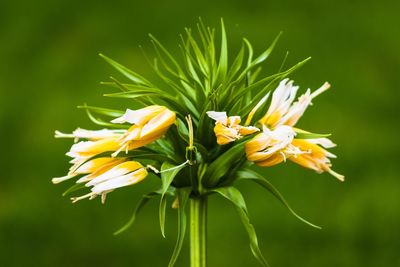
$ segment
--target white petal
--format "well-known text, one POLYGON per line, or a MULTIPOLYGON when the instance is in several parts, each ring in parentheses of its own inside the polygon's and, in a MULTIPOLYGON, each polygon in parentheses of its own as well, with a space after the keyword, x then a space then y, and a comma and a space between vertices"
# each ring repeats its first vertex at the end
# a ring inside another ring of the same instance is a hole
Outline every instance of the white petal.
POLYGON ((127 109, 125 113, 122 116, 115 119, 110 122, 113 123, 118 123, 120 124, 134 120, 136 114, 134 110, 128 109, 127 109))
POLYGON ((227 118, 228 120, 227 113, 225 112, 210 111, 206 111, 207 115, 212 119, 213 119, 217 122, 219 122, 225 125, 227 124, 227 118))
POLYGON ((327 82, 326 81, 323 85, 311 94, 311 97, 314 98, 325 91, 329 89, 332 86, 327 82))
POLYGON ((52 182, 53 184, 57 184, 69 179, 70 179, 76 176, 78 174, 70 174, 72 175, 67 175, 62 177, 58 177, 52 178, 52 182))
POLYGON ((91 189, 92 192, 98 195, 99 195, 107 191, 126 186, 133 184, 143 179, 143 175, 139 173, 142 170, 137 170, 139 171, 132 172, 128 174, 109 180, 106 181, 96 185, 91 189))
POLYGON ((151 118, 155 116, 159 113, 166 109, 164 106, 153 105, 141 109, 135 110, 133 110, 127 109, 124 115, 111 121, 113 123, 124 123, 126 122, 137 125, 143 125, 148 122, 151 118))
POLYGON ((130 161, 119 164, 102 174, 98 176, 85 185, 88 186, 92 186, 111 179, 124 175, 137 169, 140 165, 134 162, 130 161))
POLYGON ((239 116, 230 116, 229 118, 230 124, 229 122, 229 127, 231 127, 239 124, 241 120, 241 117, 239 116))
POLYGON ((118 136, 127 131, 123 130, 111 130, 107 129, 97 130, 87 130, 79 128, 73 132, 74 137, 78 138, 91 139, 97 140, 100 139, 114 137, 118 136))
POLYGON ((336 146, 337 145, 330 140, 331 139, 325 138, 316 138, 312 139, 308 139, 307 141, 311 143, 323 146, 325 148, 331 148, 336 146))
POLYGON ((76 137, 72 134, 69 134, 63 133, 57 130, 56 129, 54 137, 57 138, 74 138, 76 137))

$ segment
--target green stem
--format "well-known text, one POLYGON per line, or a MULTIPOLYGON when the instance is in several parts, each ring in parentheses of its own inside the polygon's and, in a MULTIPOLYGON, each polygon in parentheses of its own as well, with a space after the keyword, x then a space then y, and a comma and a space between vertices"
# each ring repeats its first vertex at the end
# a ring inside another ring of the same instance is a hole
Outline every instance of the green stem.
POLYGON ((190 198, 190 251, 191 267, 206 267, 206 237, 207 215, 207 197, 205 196, 190 198))

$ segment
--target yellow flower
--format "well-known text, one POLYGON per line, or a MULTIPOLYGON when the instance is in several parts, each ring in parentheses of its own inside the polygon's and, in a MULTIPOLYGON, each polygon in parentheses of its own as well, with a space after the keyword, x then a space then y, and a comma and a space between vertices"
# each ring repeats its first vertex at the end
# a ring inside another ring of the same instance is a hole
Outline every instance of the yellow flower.
POLYGON ((106 152, 117 151, 120 147, 120 142, 119 140, 127 130, 110 130, 106 129, 98 130, 87 130, 78 128, 71 134, 67 134, 56 131, 55 134, 55 138, 74 138, 76 143, 71 146, 70 151, 65 154, 73 159, 69 162, 74 164, 70 170, 72 171, 76 170, 79 166, 91 158, 99 154, 106 152), (81 139, 85 139, 88 141, 82 141, 78 142, 80 138, 81 139))
POLYGON ((86 198, 92 199, 99 195, 102 195, 102 202, 104 202, 106 194, 114 190, 114 189, 130 185, 140 182, 148 175, 147 170, 139 162, 133 161, 127 161, 123 157, 122 159, 102 157, 87 161, 75 170, 70 172, 67 176, 54 178, 52 180, 53 183, 59 183, 61 182, 79 175, 86 174, 76 181, 76 183, 86 183, 85 187, 92 187, 91 192, 80 197, 77 197, 70 199, 74 202, 86 198))
POLYGON ((217 143, 220 145, 224 145, 239 139, 243 136, 251 134, 260 130, 256 127, 250 126, 242 126, 238 124, 242 121, 241 120, 240 116, 230 116, 229 118, 225 112, 208 111, 207 114, 208 116, 216 121, 215 123, 214 132, 217 138, 217 143))
POLYGON ((119 139, 119 147, 113 156, 116 156, 120 151, 125 150, 127 151, 133 149, 144 146, 152 142, 161 137, 176 120, 176 113, 163 106, 153 105, 137 110, 132 110, 128 109, 124 115, 112 121, 114 123, 123 123, 127 122, 133 124, 119 139))
MULTIPOLYGON (((85 184, 88 187, 92 185, 91 192, 85 195, 79 197, 71 198, 72 201, 75 202, 80 200, 86 198, 92 199, 99 195, 103 196, 102 197, 102 202, 104 203, 106 194, 118 188, 127 186, 135 184, 143 180, 148 174, 146 168, 142 166, 139 162, 133 161, 125 161, 111 168, 104 172, 98 174, 92 177, 89 182, 85 184)), ((82 181, 77 182, 84 182, 88 180, 82 181)))
POLYGON ((264 126, 263 132, 256 135, 253 139, 249 141, 245 144, 245 148, 247 159, 256 163, 257 165, 266 167, 275 165, 285 161, 287 157, 294 154, 299 153, 299 150, 292 146, 291 144, 294 138, 295 133, 292 127, 286 126, 279 126, 274 130, 272 131, 265 127, 264 126))
POLYGON ((83 177, 86 177, 83 179, 89 179, 87 178, 91 175, 98 173, 100 171, 108 169, 106 168, 111 168, 116 165, 122 162, 124 160, 120 159, 113 158, 107 157, 101 157, 86 162, 77 166, 75 166, 75 165, 71 167, 69 172, 66 176, 53 178, 52 181, 55 184, 59 183, 77 176, 83 174, 91 174, 83 177))
POLYGON ((293 103, 299 86, 293 86, 293 81, 289 81, 288 79, 285 79, 280 82, 279 86, 275 89, 272 95, 271 105, 265 115, 261 118, 259 122, 264 125, 266 125, 271 128, 274 128, 279 125, 285 125, 294 126, 303 114, 306 109, 311 103, 312 99, 320 94, 330 88, 330 84, 326 82, 318 89, 312 93, 309 88, 305 94, 301 95, 296 102, 293 103))
POLYGON ((344 176, 337 173, 332 170, 329 158, 335 158, 335 155, 324 149, 336 146, 328 138, 302 139, 295 139, 296 134, 292 127, 285 125, 281 125, 271 131, 266 127, 264 127, 263 132, 255 136, 253 139, 246 143, 245 148, 247 159, 256 163, 257 165, 265 167, 273 166, 289 159, 294 162, 304 167, 312 169, 319 173, 328 172, 338 179, 342 181, 344 180, 344 176))
POLYGON ((59 131, 55 131, 55 138, 74 138, 76 143, 80 139, 88 139, 93 141, 114 137, 120 137, 121 135, 122 134, 126 132, 126 130, 111 130, 107 129, 97 130, 89 130, 78 128, 71 134, 66 134, 59 131))
POLYGON ((305 153, 304 153, 290 157, 290 160, 306 168, 312 169, 319 173, 325 172, 329 173, 341 181, 344 181, 344 176, 334 172, 331 168, 332 165, 329 158, 335 158, 337 157, 320 146, 328 147, 335 146, 329 139, 325 138, 320 139, 293 139, 292 145, 297 147, 305 153))

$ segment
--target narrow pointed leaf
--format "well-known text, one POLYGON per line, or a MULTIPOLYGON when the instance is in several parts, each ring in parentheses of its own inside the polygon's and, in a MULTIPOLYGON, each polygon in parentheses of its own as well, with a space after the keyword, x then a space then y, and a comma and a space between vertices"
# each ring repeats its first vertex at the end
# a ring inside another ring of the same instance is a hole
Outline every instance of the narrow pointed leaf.
POLYGON ((220 56, 217 73, 217 79, 220 80, 224 78, 226 76, 228 67, 228 55, 227 38, 224 23, 222 19, 221 20, 221 45, 220 56))
POLYGON ((261 63, 267 59, 270 55, 279 39, 282 34, 282 32, 280 32, 277 37, 276 37, 272 43, 268 48, 267 50, 266 50, 258 57, 251 63, 254 65, 256 65, 261 63))
POLYGON ((85 184, 86 183, 79 183, 75 184, 69 188, 65 191, 63 192, 62 196, 65 196, 71 193, 79 190, 86 187, 85 184))
MULTIPOLYGON (((312 58, 310 57, 304 60, 300 62, 299 62, 290 68, 284 71, 264 78, 258 81, 251 85, 240 90, 238 93, 233 99, 236 99, 241 97, 249 91, 260 87, 263 89, 257 90, 257 94, 253 97, 253 101, 258 101, 272 88, 270 87, 285 78, 290 74, 292 73, 301 67, 312 58)), ((239 115, 246 114, 251 110, 251 105, 249 105, 242 108, 242 109, 239 113, 239 115)))
POLYGON ((151 86, 151 83, 142 76, 138 74, 124 66, 115 61, 100 53, 99 56, 100 56, 104 59, 112 66, 129 79, 136 83, 144 85, 151 86))
POLYGON ((172 267, 174 266, 179 255, 182 247, 185 235, 186 230, 187 220, 185 210, 186 206, 190 193, 191 188, 179 188, 181 189, 177 189, 178 205, 178 234, 177 239, 172 256, 168 265, 168 267, 172 267))
POLYGON ((244 155, 244 142, 236 144, 232 147, 210 164, 205 175, 205 179, 204 181, 206 185, 210 186, 214 186, 219 183, 220 178, 224 176, 244 155))
POLYGON ((297 128, 293 129, 295 130, 296 134, 295 138, 298 139, 310 139, 319 138, 323 138, 331 136, 331 134, 324 134, 314 133, 306 131, 297 128))
POLYGON ((269 266, 266 260, 263 256, 259 248, 257 236, 254 227, 250 222, 248 215, 248 213, 244 199, 242 195, 239 190, 234 187, 230 186, 231 187, 223 187, 212 190, 218 193, 225 198, 232 202, 235 206, 243 224, 247 232, 248 236, 250 240, 250 247, 252 252, 254 256, 263 266, 267 267, 269 266))
POLYGON ((94 123, 98 125, 104 126, 112 128, 127 129, 128 129, 128 126, 124 125, 110 123, 103 120, 99 118, 94 117, 92 113, 91 114, 91 110, 87 109, 86 108, 86 112, 90 120, 94 123))
POLYGON ((111 117, 117 117, 122 116, 125 112, 121 110, 111 109, 99 107, 89 106, 85 104, 81 106, 78 106, 78 108, 83 109, 89 110, 94 112, 98 114, 105 115, 111 117))
POLYGON ((137 215, 141 210, 148 202, 151 199, 158 195, 160 195, 160 190, 152 192, 151 192, 145 195, 144 195, 138 203, 130 219, 126 224, 116 231, 115 230, 114 235, 116 235, 120 234, 125 231, 132 226, 135 221, 137 215))
POLYGON ((161 191, 161 195, 159 211, 159 215, 161 234, 162 232, 163 237, 165 237, 165 217, 167 198, 166 200, 165 194, 168 190, 175 177, 186 165, 182 165, 182 164, 177 166, 172 164, 168 162, 164 162, 161 167, 161 180, 162 184, 161 191))
POLYGON ((246 179, 251 180, 255 182, 274 195, 293 215, 301 221, 312 227, 319 229, 321 229, 321 227, 314 224, 310 222, 303 218, 294 211, 282 195, 272 184, 261 175, 258 173, 252 170, 248 169, 243 169, 245 170, 239 171, 236 174, 237 179, 241 179, 245 180, 246 179))

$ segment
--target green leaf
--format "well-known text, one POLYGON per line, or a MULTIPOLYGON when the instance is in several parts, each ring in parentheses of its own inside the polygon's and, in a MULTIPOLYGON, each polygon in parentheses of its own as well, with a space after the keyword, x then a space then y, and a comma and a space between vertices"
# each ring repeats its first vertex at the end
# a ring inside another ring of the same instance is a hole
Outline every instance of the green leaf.
POLYGON ((125 76, 129 79, 136 83, 148 86, 152 86, 152 84, 142 76, 131 70, 113 60, 104 55, 100 53, 99 56, 106 60, 107 62, 125 76))
POLYGON ((297 214, 291 207, 285 199, 277 189, 267 180, 261 175, 258 173, 252 170, 248 169, 244 169, 244 170, 236 172, 236 175, 237 179, 241 179, 245 180, 246 179, 251 180, 255 182, 267 190, 275 196, 293 215, 301 221, 307 224, 312 227, 319 229, 321 229, 321 227, 317 226, 306 220, 297 214))
POLYGON ((186 229, 187 220, 186 216, 185 209, 191 190, 191 188, 179 188, 181 189, 177 189, 177 194, 179 206, 178 209, 178 232, 177 239, 172 256, 168 265, 168 267, 172 267, 174 266, 179 255, 182 247, 185 235, 186 229))
POLYGON ((133 99, 138 98, 149 97, 160 96, 159 93, 151 92, 150 90, 148 91, 141 91, 143 92, 131 91, 124 92, 112 93, 105 94, 102 96, 117 98, 124 98, 133 99))
POLYGON ((161 230, 162 236, 165 237, 165 217, 167 198, 166 200, 165 194, 168 190, 175 177, 179 172, 181 170, 186 166, 182 164, 177 166, 172 164, 168 162, 164 162, 161 167, 161 180, 162 184, 161 191, 161 195, 159 211, 160 228, 161 230))
POLYGON ((282 32, 280 32, 269 47, 268 48, 267 50, 266 50, 258 57, 252 62, 252 65, 256 65, 261 63, 267 59, 269 57, 275 46, 282 34, 282 32))
POLYGON ((209 165, 205 174, 204 178, 205 185, 211 187, 217 185, 221 177, 223 177, 240 159, 244 154, 244 142, 236 144, 220 156, 214 161, 209 165))
POLYGON ((75 184, 69 188, 67 190, 63 192, 62 196, 66 196, 71 193, 79 190, 86 187, 85 184, 86 183, 79 183, 75 184))
MULTIPOLYGON (((299 62, 290 68, 282 72, 274 74, 270 76, 264 78, 254 83, 247 87, 245 87, 238 91, 237 95, 236 95, 231 99, 237 99, 241 97, 249 91, 261 87, 263 88, 259 90, 257 90, 257 94, 252 98, 255 102, 260 100, 271 88, 269 88, 277 82, 283 79, 301 67, 312 58, 310 57, 304 60, 300 62, 299 62)), ((246 114, 252 109, 251 105, 249 105, 242 108, 242 109, 239 113, 239 115, 246 114)))
MULTIPOLYGON (((227 75, 227 78, 225 82, 225 85, 229 84, 230 80, 231 82, 235 76, 238 72, 242 66, 244 57, 244 45, 242 44, 241 48, 235 59, 232 64, 227 75)), ((223 87, 226 88, 226 87, 227 86, 223 87)))
POLYGON ((221 44, 220 57, 217 72, 217 80, 221 80, 226 76, 228 67, 228 53, 227 38, 224 23, 222 17, 221 19, 221 44))
POLYGON ((115 230, 114 235, 118 235, 123 232, 125 231, 132 226, 135 220, 137 215, 140 211, 147 203, 148 201, 161 193, 159 189, 158 191, 154 191, 144 195, 138 203, 130 219, 126 224, 116 231, 115 230))
POLYGON ((103 120, 99 118, 94 117, 90 109, 86 109, 86 112, 90 120, 94 123, 98 125, 104 126, 112 128, 127 129, 128 129, 128 126, 124 125, 110 123, 103 120))
POLYGON ((191 34, 191 31, 188 29, 186 29, 188 43, 192 49, 196 60, 201 72, 203 73, 206 78, 208 78, 209 72, 210 71, 207 62, 196 41, 191 34))
POLYGON ((323 138, 331 136, 331 134, 323 134, 313 133, 296 128, 294 129, 296 133, 295 139, 310 139, 319 138, 323 138))
POLYGON ((154 46, 155 44, 156 52, 159 53, 160 59, 164 65, 170 72, 172 74, 174 74, 183 79, 186 79, 181 68, 179 64, 164 46, 151 34, 149 34, 149 36, 153 42, 154 46), (173 70, 169 68, 168 64, 163 60, 163 58, 159 52, 159 51, 157 48, 157 47, 161 49, 161 50, 167 57, 170 61, 175 67, 178 73, 174 72, 173 70))
POLYGON ((182 140, 186 142, 187 144, 189 141, 189 133, 188 129, 186 125, 182 120, 178 118, 175 123, 177 128, 177 131, 182 140))
POLYGON ((264 266, 269 266, 267 262, 263 256, 259 248, 257 236, 254 227, 250 222, 248 215, 248 213, 244 199, 240 191, 235 188, 231 186, 229 187, 223 187, 212 190, 218 193, 225 198, 232 202, 235 206, 243 224, 247 232, 248 236, 250 240, 250 247, 253 254, 256 259, 264 266))
POLYGON ((125 112, 120 110, 111 109, 99 107, 89 106, 85 104, 81 106, 78 106, 79 109, 84 109, 92 111, 98 114, 105 115, 111 117, 118 117, 122 116, 125 112))
MULTIPOLYGON (((175 91, 177 96, 181 96, 188 99, 191 103, 193 107, 194 106, 196 102, 195 97, 195 92, 186 90, 183 86, 178 84, 167 76, 160 70, 158 66, 157 59, 155 59, 153 64, 151 64, 151 66, 156 73, 163 81, 168 86, 175 91)), ((190 107, 187 107, 188 110, 190 110, 190 107)))

